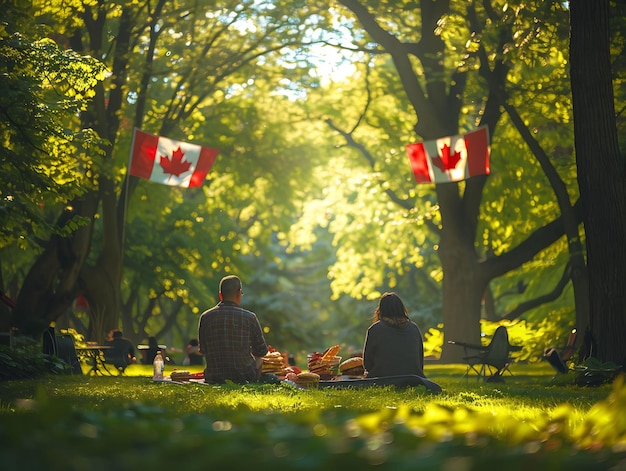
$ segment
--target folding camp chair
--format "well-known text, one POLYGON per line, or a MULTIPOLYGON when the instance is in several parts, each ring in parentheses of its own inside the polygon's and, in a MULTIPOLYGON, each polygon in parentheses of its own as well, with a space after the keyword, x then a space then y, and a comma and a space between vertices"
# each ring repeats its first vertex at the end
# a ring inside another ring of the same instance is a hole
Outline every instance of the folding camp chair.
POLYGON ((554 348, 548 348, 544 353, 544 357, 551 365, 555 369, 557 373, 566 374, 570 369, 567 363, 572 357, 576 350, 576 346, 575 346, 577 335, 576 328, 571 330, 566 346, 560 349, 554 348))
POLYGON ((82 375, 82 369, 77 354, 73 337, 70 335, 56 335, 56 356, 60 359, 67 363, 72 374, 77 374, 82 375))
POLYGON ((498 326, 489 345, 483 346, 474 345, 461 342, 451 341, 450 343, 463 346, 465 354, 464 359, 468 365, 464 376, 469 377, 470 372, 473 371, 477 374, 478 381, 481 377, 486 381, 502 381, 502 375, 507 371, 512 375, 509 366, 512 360, 510 353, 521 350, 522 346, 515 346, 510 344, 508 338, 508 332, 505 326, 498 326))

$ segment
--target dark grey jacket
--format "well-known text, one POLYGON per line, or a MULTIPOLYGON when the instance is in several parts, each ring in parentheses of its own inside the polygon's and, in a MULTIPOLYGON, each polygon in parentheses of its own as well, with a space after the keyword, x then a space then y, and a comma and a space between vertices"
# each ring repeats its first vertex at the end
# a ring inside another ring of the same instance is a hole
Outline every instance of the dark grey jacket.
POLYGON ((417 325, 411 321, 402 328, 395 327, 384 321, 378 321, 369 327, 366 336, 363 354, 364 364, 368 377, 377 377, 399 375, 416 375, 424 377, 423 367, 424 359, 422 335, 417 325))

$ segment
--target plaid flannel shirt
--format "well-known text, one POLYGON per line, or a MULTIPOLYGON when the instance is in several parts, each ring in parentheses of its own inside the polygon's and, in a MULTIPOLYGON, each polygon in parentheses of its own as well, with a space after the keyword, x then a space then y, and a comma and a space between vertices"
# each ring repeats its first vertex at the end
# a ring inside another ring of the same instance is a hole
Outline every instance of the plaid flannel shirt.
POLYGON ((268 350, 259 321, 254 313, 244 309, 229 301, 222 301, 216 306, 204 312, 200 317, 198 329, 200 348, 206 358, 205 382, 216 383, 222 383, 227 380, 239 383, 258 381, 260 372, 254 357, 264 356, 268 350))

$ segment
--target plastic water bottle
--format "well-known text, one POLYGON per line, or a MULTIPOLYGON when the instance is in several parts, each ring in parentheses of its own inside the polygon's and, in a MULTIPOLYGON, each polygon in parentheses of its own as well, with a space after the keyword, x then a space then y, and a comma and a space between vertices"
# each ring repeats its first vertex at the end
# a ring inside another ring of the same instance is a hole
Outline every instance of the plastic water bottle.
POLYGON ((164 361, 160 351, 158 351, 154 359, 153 364, 153 372, 154 370, 153 379, 156 380, 163 380, 164 376, 164 361))

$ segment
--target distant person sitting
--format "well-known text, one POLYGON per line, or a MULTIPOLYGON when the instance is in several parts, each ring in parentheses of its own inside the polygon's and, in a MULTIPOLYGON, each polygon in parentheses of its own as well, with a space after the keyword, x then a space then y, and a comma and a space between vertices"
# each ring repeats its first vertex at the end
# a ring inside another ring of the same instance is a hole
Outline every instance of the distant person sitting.
POLYGON ((384 293, 379 300, 379 304, 375 312, 374 322, 367 331, 363 353, 363 361, 367 377, 381 377, 399 375, 416 375, 424 378, 423 368, 424 364, 423 343, 421 332, 416 324, 409 319, 407 311, 401 299, 394 293, 384 293))
POLYGON ((118 329, 113 329, 109 334, 109 338, 104 344, 113 348, 109 349, 105 349, 105 362, 112 364, 121 371, 124 371, 129 364, 136 362, 134 346, 130 340, 124 337, 122 331, 118 329))
POLYGON ((186 346, 186 356, 183 363, 185 365, 204 365, 204 357, 200 350, 199 343, 198 339, 190 339, 186 346))
POLYGON ((143 360, 145 364, 152 364, 157 353, 157 352, 161 351, 162 355, 165 361, 165 352, 160 348, 157 339, 153 336, 148 337, 148 348, 146 352, 145 358, 143 360))

